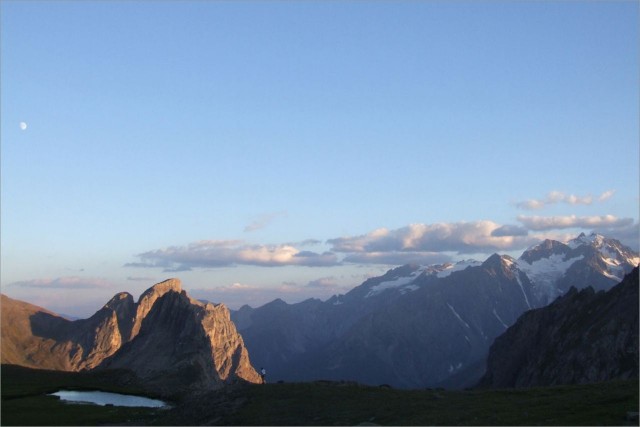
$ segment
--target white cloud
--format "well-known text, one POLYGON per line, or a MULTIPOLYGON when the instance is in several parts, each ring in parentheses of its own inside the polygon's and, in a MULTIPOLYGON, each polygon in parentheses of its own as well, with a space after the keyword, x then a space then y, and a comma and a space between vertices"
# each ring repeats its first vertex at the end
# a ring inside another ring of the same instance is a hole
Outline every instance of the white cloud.
POLYGON ((606 191, 599 196, 598 199, 599 202, 603 202, 608 200, 615 194, 615 190, 609 190, 607 191, 606 191))
MULTIPOLYGON (((561 203, 572 205, 591 205, 594 201, 594 197, 590 195, 582 196, 578 196, 554 190, 548 193, 544 199, 532 199, 515 203, 519 209, 530 210, 539 210, 551 205, 561 203)), ((595 199, 599 202, 604 202, 611 198, 615 192, 615 190, 607 190, 600 195, 595 199)))
POLYGON ((128 267, 163 268, 167 271, 182 271, 194 268, 210 268, 242 265, 267 266, 271 267, 292 265, 299 266, 330 266, 338 264, 336 255, 329 252, 319 253, 308 251, 302 251, 291 245, 284 244, 276 245, 251 245, 235 240, 225 241, 207 240, 193 243, 186 246, 175 246, 146 252, 138 255, 141 262, 124 264, 128 267))
POLYGON ((633 224, 634 220, 631 218, 619 218, 613 215, 593 216, 587 216, 579 217, 575 215, 561 216, 528 216, 520 215, 516 219, 530 230, 540 231, 557 229, 576 228, 596 228, 601 227, 614 228, 625 227, 633 224))
POLYGON ((504 229, 502 225, 486 220, 484 221, 428 224, 414 224, 394 230, 378 229, 364 235, 332 239, 327 242, 333 246, 332 250, 338 252, 367 253, 412 252, 416 253, 425 252, 444 252, 473 253, 487 251, 516 249, 525 247, 538 241, 520 232, 515 235, 510 235, 504 232, 495 234, 495 230, 504 229))
POLYGON ((537 210, 541 209, 545 207, 545 202, 543 201, 537 200, 531 199, 533 200, 530 200, 519 202, 516 205, 518 208, 526 210, 537 210))
MULTIPOLYGON (((340 237, 327 240, 325 244, 329 245, 329 251, 321 252, 302 250, 303 244, 318 245, 317 240, 272 245, 250 244, 237 240, 211 240, 195 242, 185 246, 174 246, 138 254, 140 261, 124 265, 130 267, 162 268, 166 271, 175 271, 243 265, 270 267, 287 266, 330 267, 348 264, 373 265, 398 265, 413 263, 425 265, 450 262, 455 254, 466 255, 486 254, 494 252, 510 252, 526 248, 554 235, 560 236, 559 230, 580 229, 584 231, 607 230, 606 235, 611 235, 613 230, 627 237, 631 236, 630 228, 634 223, 633 218, 619 218, 613 215, 591 216, 529 216, 521 215, 516 218, 520 225, 502 224, 487 220, 466 222, 426 224, 418 223, 395 229, 379 228, 362 235, 340 237)), ((550 193, 549 200, 571 199, 562 194, 550 193)), ((609 198, 610 193, 600 197, 609 198)), ((562 242, 567 239, 556 238, 562 242)))
POLYGON ((636 252, 640 250, 640 223, 636 222, 626 226, 614 227, 596 227, 593 231, 608 237, 616 239, 627 245, 636 252))
POLYGON ((401 252, 394 251, 390 252, 371 252, 353 253, 346 256, 343 261, 351 263, 362 264, 400 265, 413 263, 422 265, 439 264, 452 261, 452 257, 444 253, 432 252, 401 252))
POLYGON ((283 211, 281 212, 276 212, 268 213, 261 215, 250 223, 244 229, 245 232, 251 232, 263 229, 272 223, 276 219, 279 217, 285 216, 288 214, 283 211))

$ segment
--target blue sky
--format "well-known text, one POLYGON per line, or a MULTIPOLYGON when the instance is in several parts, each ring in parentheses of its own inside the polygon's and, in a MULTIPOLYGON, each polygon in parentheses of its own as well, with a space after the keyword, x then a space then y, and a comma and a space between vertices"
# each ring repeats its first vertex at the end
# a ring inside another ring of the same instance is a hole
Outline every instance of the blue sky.
POLYGON ((599 231, 638 249, 638 95, 638 2, 268 2, 174 1, 106 2, 8 1, 1 3, 1 196, 2 292, 67 314, 90 315, 118 291, 140 292, 166 277, 180 277, 189 293, 237 308, 245 302, 257 306, 279 296, 288 302, 340 293, 403 262, 437 263, 471 257, 482 259, 494 252, 516 254, 543 238, 566 239, 580 232, 599 231))

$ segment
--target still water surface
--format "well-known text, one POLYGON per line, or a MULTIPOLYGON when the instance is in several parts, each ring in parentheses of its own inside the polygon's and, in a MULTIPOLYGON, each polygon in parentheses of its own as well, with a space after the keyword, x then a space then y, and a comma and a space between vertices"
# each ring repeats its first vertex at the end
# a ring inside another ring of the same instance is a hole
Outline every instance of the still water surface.
POLYGON ((79 403, 91 403, 103 406, 110 404, 116 406, 139 407, 163 407, 167 406, 165 402, 138 396, 96 391, 68 391, 62 390, 51 394, 58 397, 62 400, 79 403))

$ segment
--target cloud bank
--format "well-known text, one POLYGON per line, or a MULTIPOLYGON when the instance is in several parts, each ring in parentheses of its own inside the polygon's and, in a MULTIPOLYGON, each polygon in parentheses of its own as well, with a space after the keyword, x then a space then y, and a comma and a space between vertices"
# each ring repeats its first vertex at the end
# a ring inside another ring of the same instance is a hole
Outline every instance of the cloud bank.
POLYGON ((491 221, 468 222, 427 224, 414 224, 394 230, 389 230, 384 228, 378 229, 364 235, 331 239, 327 242, 332 245, 332 250, 338 252, 363 253, 383 253, 396 252, 400 253, 411 252, 424 255, 445 252, 455 252, 461 254, 515 249, 528 246, 539 240, 529 236, 521 228, 510 226, 504 226, 491 221))
POLYGON ((551 205, 561 203, 572 205, 590 205, 594 203, 594 201, 601 202, 609 200, 614 194, 616 190, 609 190, 604 192, 595 198, 591 195, 579 196, 558 191, 552 191, 543 199, 530 199, 525 201, 517 202, 516 206, 521 209, 528 210, 539 210, 551 205))
MULTIPOLYGON (((522 225, 500 224, 488 220, 468 222, 425 224, 419 223, 395 229, 380 228, 361 235, 340 237, 326 240, 329 250, 320 253, 301 249, 306 241, 299 244, 251 245, 238 241, 222 241, 210 240, 197 242, 184 246, 176 246, 144 252, 138 255, 140 262, 127 263, 124 267, 162 268, 165 272, 185 271, 197 268, 212 268, 245 265, 269 267, 290 266, 317 267, 329 267, 347 264, 367 264, 396 265, 415 263, 426 265, 451 261, 453 253, 459 255, 510 251, 524 249, 538 243, 546 238, 560 238, 552 231, 578 229, 600 232, 608 236, 618 237, 627 244, 637 238, 638 224, 631 218, 619 218, 613 215, 591 216, 529 216, 519 215, 516 220, 522 225)), ((571 233, 561 236, 567 238, 571 233)), ((308 240, 316 244, 317 240, 308 240)))
POLYGON ((516 218, 529 230, 541 231, 548 230, 572 228, 618 228, 627 227, 633 224, 634 220, 631 218, 618 218, 612 215, 594 216, 587 216, 579 217, 575 215, 542 217, 543 216, 525 216, 521 215, 516 218))
POLYGON ((291 265, 313 267, 338 265, 338 261, 336 255, 330 252, 318 253, 310 251, 302 251, 291 245, 286 244, 274 245, 248 245, 241 241, 229 241, 207 240, 189 244, 185 246, 177 246, 145 252, 138 255, 141 262, 124 264, 128 267, 159 267, 171 272, 190 270, 194 268, 211 268, 244 265, 271 267, 291 265))
MULTIPOLYGON (((313 267, 330 267, 348 264, 369 265, 398 265, 412 263, 427 265, 452 261, 455 255, 516 251, 532 246, 547 238, 566 240, 581 231, 598 232, 618 239, 633 248, 637 248, 638 223, 632 218, 622 218, 609 214, 596 216, 544 216, 518 215, 513 224, 502 224, 489 220, 442 223, 414 223, 395 229, 379 228, 360 235, 334 237, 323 241, 312 239, 276 244, 248 244, 241 240, 205 240, 182 246, 176 246, 148 251, 137 255, 140 261, 128 263, 125 267, 161 268, 170 272, 190 270, 196 268, 210 268, 246 265, 269 267, 290 266, 313 267), (308 250, 324 245, 324 252, 308 250)), ((615 195, 615 190, 608 190, 597 196, 579 196, 558 191, 550 191, 544 199, 531 199, 515 204, 519 209, 534 210, 561 203, 574 206, 605 202, 615 195)), ((247 226, 244 231, 249 232, 261 229, 286 212, 276 212, 263 215, 247 226)))

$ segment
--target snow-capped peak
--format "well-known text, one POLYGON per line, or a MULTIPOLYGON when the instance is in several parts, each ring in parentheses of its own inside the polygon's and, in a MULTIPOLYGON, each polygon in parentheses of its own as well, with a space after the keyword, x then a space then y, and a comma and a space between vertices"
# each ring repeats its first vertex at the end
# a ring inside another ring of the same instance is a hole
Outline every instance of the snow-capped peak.
POLYGON ((562 292, 555 284, 568 273, 570 268, 577 262, 592 262, 594 255, 602 267, 599 273, 615 281, 621 281, 627 271, 640 263, 640 256, 614 239, 610 239, 596 233, 588 235, 582 233, 565 244, 551 240, 546 240, 530 248, 522 254, 518 261, 521 270, 525 272, 534 286, 534 292, 540 298, 550 301, 562 292))
MULTIPOLYGON (((578 237, 568 242, 567 245, 574 249, 584 246, 590 246, 598 251, 603 261, 609 266, 615 268, 625 264, 636 266, 640 263, 640 257, 629 248, 626 247, 618 241, 614 239, 609 239, 599 234, 593 233, 587 236, 582 232, 578 237)), ((618 274, 622 272, 608 272, 612 274, 612 278, 622 280, 623 274, 618 274)))
POLYGON ((567 244, 570 248, 574 249, 580 246, 586 245, 593 246, 597 248, 601 247, 605 244, 608 239, 601 235, 596 233, 592 233, 588 236, 582 233, 574 239, 570 240, 567 244))
POLYGON ((454 263, 437 264, 426 266, 409 265, 401 267, 403 271, 399 269, 392 270, 385 275, 390 278, 374 285, 370 288, 365 298, 376 296, 389 289, 395 289, 401 293, 405 293, 419 289, 419 285, 415 283, 416 279, 423 274, 440 278, 444 278, 456 272, 461 271, 469 267, 479 266, 483 263, 472 259, 468 259, 454 263))
POLYGON ((418 289, 418 286, 410 284, 427 268, 420 266, 406 266, 411 268, 412 271, 406 275, 395 275, 388 280, 379 283, 371 287, 365 298, 378 295, 386 290, 395 288, 404 293, 405 292, 418 289))
POLYGON ((458 262, 454 264, 449 263, 435 266, 431 266, 426 272, 437 275, 438 278, 443 278, 448 276, 455 272, 464 270, 469 267, 474 267, 479 266, 483 263, 472 259, 466 259, 458 262))

